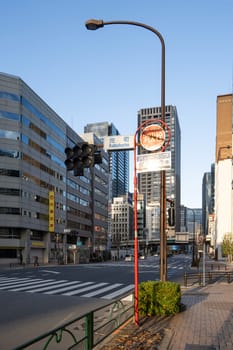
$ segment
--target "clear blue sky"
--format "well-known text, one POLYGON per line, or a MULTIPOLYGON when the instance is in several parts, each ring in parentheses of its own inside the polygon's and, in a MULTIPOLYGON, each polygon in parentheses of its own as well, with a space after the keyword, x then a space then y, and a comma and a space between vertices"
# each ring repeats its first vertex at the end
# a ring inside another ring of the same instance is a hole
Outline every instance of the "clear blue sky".
POLYGON ((150 31, 133 26, 119 25, 107 26, 97 31, 87 31, 84 22, 91 17, 106 20, 124 20, 142 22, 155 28, 163 35, 166 47, 166 104, 171 104, 177 107, 182 136, 181 197, 182 204, 191 207, 201 207, 202 178, 204 173, 209 171, 215 155, 216 111, 216 95, 232 93, 233 39, 233 0, 67 0, 1 0, 0 24, 1 50, 1 72, 18 75, 69 124, 79 133, 83 133, 83 127, 88 123, 104 121, 113 122, 123 135, 134 134, 137 126, 137 111, 142 108, 160 106, 161 46, 159 39, 150 31))

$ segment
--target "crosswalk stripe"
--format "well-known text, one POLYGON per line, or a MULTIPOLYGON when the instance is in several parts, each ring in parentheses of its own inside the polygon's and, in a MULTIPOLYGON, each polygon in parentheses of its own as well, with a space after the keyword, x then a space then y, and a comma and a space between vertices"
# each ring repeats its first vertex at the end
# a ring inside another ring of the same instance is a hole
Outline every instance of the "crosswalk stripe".
POLYGON ((0 281, 0 285, 3 285, 5 283, 16 283, 18 281, 30 281, 30 278, 25 278, 21 279, 17 278, 5 278, 5 279, 0 281))
POLYGON ((5 290, 11 288, 30 285, 31 286, 33 284, 37 284, 42 281, 43 281, 42 279, 38 279, 36 280, 32 280, 29 282, 30 281, 21 282, 17 281, 19 282, 9 283, 5 283, 4 285, 0 286, 0 290, 5 290))
MULTIPOLYGON (((61 294, 64 295, 70 296, 79 294, 88 290, 94 289, 98 289, 97 288, 107 284, 109 283, 102 282, 104 283, 99 283, 91 286, 79 289, 77 289, 77 290, 61 294)), ((90 282, 93 283, 95 282, 90 282)))
MULTIPOLYGON (((88 298, 103 295, 108 292, 123 286, 123 284, 119 283, 111 284, 106 282, 102 282, 98 283, 90 281, 90 282, 73 281, 63 280, 47 279, 17 278, 0 278, 0 290, 5 290, 17 292, 37 293, 42 292, 49 295, 58 294, 66 296, 73 296, 77 295, 88 298)), ((127 292, 129 290, 133 289, 134 285, 130 284, 109 294, 105 296, 101 296, 102 299, 111 299, 117 296, 127 292)))
POLYGON ((118 290, 117 291, 102 297, 100 298, 103 299, 112 299, 120 295, 125 293, 134 288, 134 284, 131 284, 127 286, 118 290))
POLYGON ((117 283, 112 285, 111 285, 107 287, 100 289, 99 289, 96 291, 82 295, 82 297, 91 297, 96 296, 112 289, 118 288, 117 287, 122 285, 121 283, 117 283))
MULTIPOLYGON (((47 286, 40 288, 30 290, 27 292, 33 293, 49 290, 54 289, 54 284, 51 286, 47 286)), ((75 281, 73 281, 69 282, 67 281, 62 283, 56 284, 55 288, 56 287, 57 288, 59 287, 66 286, 78 283, 75 281)), ((63 281, 58 281, 61 282, 63 281)))
POLYGON ((46 292, 43 294, 51 294, 49 295, 57 294, 61 293, 61 292, 70 290, 75 289, 75 288, 84 286, 89 285, 95 283, 93 282, 87 282, 81 283, 80 281, 76 281, 76 284, 75 284, 71 286, 66 287, 57 289, 52 291, 46 292))
POLYGON ((24 287, 17 288, 13 289, 10 290, 12 291, 25 291, 29 290, 33 287, 40 286, 40 287, 53 284, 53 285, 58 283, 63 281, 46 280, 46 282, 41 283, 41 282, 36 284, 32 286, 32 285, 24 287))

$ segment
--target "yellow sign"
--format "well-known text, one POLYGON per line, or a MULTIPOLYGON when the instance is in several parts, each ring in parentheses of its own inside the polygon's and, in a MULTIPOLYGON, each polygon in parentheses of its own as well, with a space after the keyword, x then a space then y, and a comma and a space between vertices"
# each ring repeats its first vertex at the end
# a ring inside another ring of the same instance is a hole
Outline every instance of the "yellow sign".
POLYGON ((31 246, 36 248, 39 247, 37 248, 41 247, 39 248, 45 248, 45 246, 44 242, 38 241, 32 241, 31 244, 31 246))
POLYGON ((50 191, 49 194, 49 232, 54 232, 55 226, 55 215, 54 211, 55 207, 55 200, 54 191, 50 191))

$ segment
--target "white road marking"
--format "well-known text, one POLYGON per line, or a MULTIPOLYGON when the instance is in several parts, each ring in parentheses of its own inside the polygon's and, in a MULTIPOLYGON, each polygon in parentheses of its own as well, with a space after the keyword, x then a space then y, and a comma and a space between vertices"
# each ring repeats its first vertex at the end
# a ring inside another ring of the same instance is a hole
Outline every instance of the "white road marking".
POLYGON ((58 283, 63 281, 47 280, 42 282, 41 282, 34 285, 35 286, 29 285, 31 286, 24 287, 13 289, 10 290, 13 291, 26 291, 32 289, 32 287, 40 286, 40 287, 53 284, 53 285, 57 283, 58 283))
MULTIPOLYGON (((68 292, 66 293, 61 294, 64 295, 70 296, 79 294, 88 290, 94 289, 98 289, 97 288, 107 284, 109 284, 104 282, 102 283, 94 284, 94 285, 87 287, 75 290, 75 291, 68 292)), ((95 282, 88 282, 93 284, 95 282)))
POLYGON ((57 289, 52 291, 46 292, 43 294, 50 294, 48 295, 58 294, 64 291, 75 289, 77 287, 85 286, 86 285, 93 284, 93 282, 89 282, 81 283, 81 281, 75 281, 75 284, 71 286, 69 286, 62 288, 57 289))
POLYGON ((99 289, 96 291, 82 295, 82 297, 92 297, 103 293, 112 289, 114 289, 122 285, 121 283, 118 283, 111 285, 107 287, 100 289, 99 289))
POLYGON ((127 286, 118 290, 117 291, 102 297, 100 298, 103 299, 112 299, 120 295, 125 293, 134 288, 134 284, 131 284, 127 286))
POLYGON ((12 283, 14 282, 8 283, 3 284, 5 285, 0 286, 0 290, 9 289, 9 287, 17 287, 30 285, 31 286, 33 284, 39 284, 37 283, 44 281, 40 279, 35 279, 37 280, 25 281, 19 281, 12 283))
POLYGON ((41 270, 42 272, 46 272, 54 274, 60 274, 60 272, 51 270, 41 270))
MULTIPOLYGON (((28 291, 28 292, 33 293, 49 290, 54 289, 54 284, 51 286, 47 286, 40 288, 33 289, 28 291)), ((73 284, 77 284, 77 281, 73 281, 67 282, 69 281, 62 282, 64 281, 58 281, 58 284, 55 285, 56 288, 64 286, 68 286, 73 284)))

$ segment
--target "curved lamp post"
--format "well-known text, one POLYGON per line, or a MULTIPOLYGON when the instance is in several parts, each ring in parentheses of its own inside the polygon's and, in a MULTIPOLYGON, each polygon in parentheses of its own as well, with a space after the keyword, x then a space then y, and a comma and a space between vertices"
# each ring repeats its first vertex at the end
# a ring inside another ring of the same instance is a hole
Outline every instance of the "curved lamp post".
MULTIPOLYGON (((161 69, 161 120, 165 123, 165 45, 164 40, 161 34, 154 28, 145 24, 137 22, 131 21, 107 21, 92 19, 86 21, 85 25, 88 30, 95 30, 103 27, 107 25, 123 24, 128 25, 132 25, 142 27, 154 33, 160 40, 162 46, 161 69)), ((167 277, 167 266, 166 231, 166 182, 165 171, 161 171, 160 204, 160 281, 166 281, 167 277)), ((134 278, 135 286, 135 323, 139 324, 138 305, 138 243, 137 220, 137 180, 135 175, 134 177, 134 233, 135 231, 134 240, 134 247, 135 255, 134 259, 135 265, 135 274, 134 278)), ((134 156, 136 152, 136 138, 134 144, 134 156)), ((135 138, 138 131, 138 129, 135 134, 135 138)))

